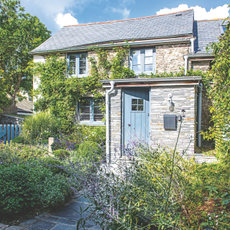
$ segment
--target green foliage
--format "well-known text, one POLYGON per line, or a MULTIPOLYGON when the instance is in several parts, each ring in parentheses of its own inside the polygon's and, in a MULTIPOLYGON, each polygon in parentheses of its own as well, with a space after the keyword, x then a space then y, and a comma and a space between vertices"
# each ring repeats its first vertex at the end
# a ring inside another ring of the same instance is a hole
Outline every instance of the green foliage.
POLYGON ((70 154, 69 151, 62 149, 57 149, 59 150, 54 150, 53 152, 54 156, 60 159, 60 160, 65 158, 69 157, 70 154))
POLYGON ((88 59, 91 63, 91 76, 101 79, 119 79, 128 78, 132 78, 136 77, 134 71, 129 68, 126 64, 128 63, 129 45, 122 47, 117 47, 113 48, 112 53, 111 55, 109 51, 110 50, 106 50, 96 47, 91 47, 90 50, 95 51, 97 54, 97 59, 93 58, 88 59))
POLYGON ((97 161, 101 159, 102 154, 102 150, 98 143, 90 141, 86 141, 82 143, 81 143, 77 151, 77 156, 79 159, 88 160, 93 160, 97 161))
POLYGON ((42 140, 48 140, 48 138, 53 136, 57 134, 58 132, 59 127, 57 122, 55 118, 48 112, 40 112, 26 118, 25 119, 22 125, 22 130, 20 135, 24 138, 25 143, 41 143, 42 140))
POLYGON ((1 197, 5 198, 0 200, 0 216, 3 217, 7 216, 11 216, 18 213, 24 212, 28 212, 36 206, 37 208, 42 207, 54 207, 64 203, 66 199, 71 193, 70 185, 65 177, 59 174, 54 174, 48 169, 37 163, 19 164, 14 164, 10 166, 11 167, 2 165, 0 167, 0 191, 1 197))
POLYGON ((205 228, 206 227, 211 227, 214 229, 229 229, 230 217, 230 208, 229 210, 230 198, 229 190, 230 184, 229 178, 230 172, 230 166, 219 162, 217 163, 212 163, 192 164, 189 169, 186 173, 187 181, 187 188, 185 191, 185 196, 184 205, 187 211, 187 216, 184 212, 181 218, 184 218, 187 225, 193 227, 192 229, 199 229, 199 227, 205 228))
POLYGON ((67 199, 72 193, 72 191, 68 179, 68 175, 65 170, 64 163, 47 155, 47 153, 32 146, 27 146, 15 143, 11 143, 11 145, 0 144, 0 196, 4 199, 0 199, 0 221, 4 218, 10 218, 15 217, 15 214, 20 215, 34 210, 34 208, 41 209, 54 207, 65 203, 67 199))
POLYGON ((11 142, 12 143, 22 143, 23 144, 25 142, 24 137, 20 136, 18 136, 14 138, 11 142))
POLYGON ((39 87, 34 93, 35 96, 39 96, 39 98, 34 104, 36 111, 40 111, 49 110, 51 115, 55 117, 56 123, 59 126, 60 130, 67 133, 71 131, 75 121, 76 113, 76 105, 82 93, 82 89, 80 86, 80 81, 78 78, 69 76, 68 78, 66 75, 66 60, 58 55, 56 56, 51 55, 47 58, 45 63, 39 63, 35 64, 35 74, 39 75, 40 83, 39 87))
POLYGON ((15 99, 20 89, 21 90, 25 90, 27 92, 32 89, 32 74, 28 66, 33 57, 28 52, 35 48, 43 42, 50 37, 50 33, 45 26, 41 23, 37 17, 24 12, 24 8, 20 7, 20 1, 12 0, 1 0, 0 3, 0 70, 0 76, 3 77, 6 88, 2 95, 6 93, 11 96, 11 104, 15 106, 15 99), (24 76, 26 79, 22 80, 24 76))
POLYGON ((1 166, 0 171, 0 189, 1 197, 5 197, 0 202, 0 212, 1 216, 10 215, 21 212, 26 210, 29 211, 36 206, 39 195, 38 191, 36 187, 36 178, 32 176, 30 172, 27 167, 14 165, 11 167, 7 167, 1 166))
POLYGON ((67 174, 66 173, 62 166, 64 166, 64 163, 60 160, 52 158, 54 157, 47 156, 46 157, 42 159, 43 164, 44 162, 44 167, 48 168, 51 171, 55 174, 59 174, 59 173, 63 174, 67 174))
POLYGON ((34 160, 34 159, 39 158, 39 159, 43 158, 46 153, 40 149, 35 148, 37 147, 25 145, 14 143, 12 143, 9 145, 2 143, 0 143, 0 161, 3 162, 4 165, 9 165, 13 163, 17 162, 21 163, 34 160))
POLYGON ((215 139, 215 148, 218 154, 216 156, 227 163, 230 159, 230 128, 229 124, 230 116, 229 110, 230 112, 230 87, 229 89, 230 81, 230 70, 229 66, 230 60, 230 23, 228 22, 225 33, 219 38, 219 42, 211 45, 215 59, 211 69, 205 77, 204 82, 207 89, 208 95, 212 101, 212 105, 210 108, 211 116, 211 120, 214 126, 209 128, 209 132, 206 132, 206 139, 215 139))

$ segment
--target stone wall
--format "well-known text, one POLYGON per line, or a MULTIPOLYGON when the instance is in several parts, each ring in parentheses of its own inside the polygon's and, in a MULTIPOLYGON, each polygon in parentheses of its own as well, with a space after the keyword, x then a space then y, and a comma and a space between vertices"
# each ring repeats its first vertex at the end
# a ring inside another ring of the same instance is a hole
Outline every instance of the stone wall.
POLYGON ((207 71, 210 70, 210 61, 206 60, 208 61, 190 61, 190 65, 191 69, 193 69, 195 71, 199 70, 203 71, 207 71))
POLYGON ((189 53, 190 45, 188 44, 182 44, 180 45, 170 45, 156 46, 156 70, 158 73, 169 72, 173 72, 180 71, 180 67, 184 67, 185 63, 184 59, 184 55, 186 55, 189 53))
POLYGON ((110 124, 109 122, 110 128, 110 142, 111 140, 110 149, 110 154, 111 152, 110 158, 111 156, 110 160, 113 161, 114 159, 118 159, 121 155, 121 147, 122 143, 121 138, 121 133, 122 105, 122 97, 121 90, 120 88, 116 88, 110 95, 110 107, 109 105, 110 111, 109 116, 110 124))
MULTIPOLYGON (((151 146, 156 147, 159 145, 166 146, 170 148, 174 148, 177 139, 180 123, 178 120, 178 126, 176 131, 172 131, 164 130, 163 117, 164 114, 169 114, 182 115, 181 109, 185 109, 185 117, 182 124, 181 132, 178 144, 178 151, 183 153, 183 150, 187 149, 187 154, 190 155, 194 154, 194 147, 196 143, 196 113, 195 109, 196 105, 196 91, 194 86, 171 86, 165 87, 151 87, 151 102, 150 125, 150 142, 151 146), (170 93, 173 94, 172 100, 174 104, 174 112, 169 112, 168 96, 170 93)), ((117 159, 121 156, 122 136, 122 96, 121 89, 117 88, 110 96, 110 154, 110 159, 113 163, 113 160, 117 159)))
POLYGON ((176 87, 169 86, 171 87, 151 87, 151 116, 150 120, 151 140, 151 145, 157 147, 159 144, 163 146, 167 146, 170 148, 174 148, 177 139, 180 122, 178 122, 178 126, 176 131, 172 131, 164 130, 163 117, 164 114, 169 114, 182 115, 181 110, 185 108, 185 117, 182 126, 179 140, 178 145, 178 151, 181 152, 188 147, 187 154, 194 154, 195 138, 195 106, 196 102, 195 91, 195 86, 180 86, 176 87), (172 100, 174 104, 174 111, 172 112, 169 111, 168 98, 169 93, 173 95, 172 100))

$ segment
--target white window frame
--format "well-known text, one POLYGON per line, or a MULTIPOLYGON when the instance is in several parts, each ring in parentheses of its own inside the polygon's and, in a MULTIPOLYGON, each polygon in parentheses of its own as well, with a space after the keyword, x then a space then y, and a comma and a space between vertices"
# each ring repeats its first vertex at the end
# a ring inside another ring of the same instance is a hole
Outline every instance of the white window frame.
POLYGON ((140 64, 141 70, 134 73, 138 75, 139 74, 144 73, 148 75, 152 74, 151 73, 155 74, 156 72, 156 48, 154 47, 145 47, 143 48, 134 48, 130 50, 130 67, 133 71, 133 62, 132 64, 133 57, 133 53, 136 51, 140 51, 140 64), (149 50, 147 49, 153 49, 153 70, 151 71, 145 71, 145 50, 149 50))
POLYGON ((80 101, 78 104, 77 112, 78 116, 78 120, 80 124, 90 125, 95 126, 104 126, 105 124, 105 122, 101 121, 95 121, 94 118, 94 98, 88 97, 84 98, 81 99, 89 99, 90 101, 90 119, 88 120, 82 120, 81 122, 80 118, 81 114, 80 110, 81 108, 80 101))
POLYGON ((67 71, 69 75, 73 76, 84 77, 88 76, 88 56, 87 52, 84 52, 80 53, 71 53, 67 54, 67 62, 68 66, 67 71), (82 54, 86 54, 86 73, 84 74, 80 74, 80 55, 82 54), (75 54, 75 66, 76 66, 75 70, 75 74, 69 74, 70 58, 71 54, 72 55, 74 56, 75 54))

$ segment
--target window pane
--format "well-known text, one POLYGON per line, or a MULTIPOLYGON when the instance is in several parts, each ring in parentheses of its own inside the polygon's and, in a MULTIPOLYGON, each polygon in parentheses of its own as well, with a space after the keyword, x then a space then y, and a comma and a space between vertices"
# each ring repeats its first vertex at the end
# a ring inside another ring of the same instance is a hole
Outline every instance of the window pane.
POLYGON ((138 99, 138 103, 139 105, 143 105, 143 99, 138 99))
POLYGON ((143 105, 138 105, 138 111, 143 111, 143 105))
POLYGON ((137 105, 132 105, 132 111, 137 111, 137 105))
POLYGON ((133 67, 133 71, 136 72, 140 72, 141 70, 140 65, 134 65, 133 67))
POLYGON ((80 74, 86 74, 86 69, 82 68, 84 69, 80 68, 80 74))
POLYGON ((102 114, 95 114, 94 117, 94 121, 101 121, 104 117, 104 115, 102 114))
POLYGON ((86 60, 86 54, 80 54, 80 61, 82 61, 86 60))
POLYGON ((145 56, 152 56, 153 54, 153 49, 146 49, 145 52, 145 56))
POLYGON ((83 99, 80 101, 80 105, 81 107, 84 106, 90 106, 90 99, 83 99))
POLYGON ((83 121, 90 120, 90 114, 80 114, 80 121, 83 121))
POLYGON ((94 113, 97 114, 102 114, 101 108, 99 107, 94 107, 94 113))
POLYGON ((132 105, 135 104, 137 104, 137 99, 132 99, 132 105))
POLYGON ((140 63, 140 50, 135 51, 133 53, 133 57, 132 61, 133 65, 141 64, 140 63))
POLYGON ((84 54, 80 54, 79 59, 79 66, 80 66, 79 70, 79 74, 86 74, 86 53, 82 53, 84 54))
POLYGON ((90 107, 81 107, 80 110, 81 114, 86 113, 88 113, 89 115, 90 111, 90 107))
POLYGON ((145 57, 145 64, 152 64, 153 62, 153 57, 145 57))
POLYGON ((70 55, 69 60, 69 66, 68 70, 70 75, 76 74, 76 55, 70 55))
POLYGON ((153 71, 153 65, 151 64, 149 65, 145 65, 145 71, 153 71))

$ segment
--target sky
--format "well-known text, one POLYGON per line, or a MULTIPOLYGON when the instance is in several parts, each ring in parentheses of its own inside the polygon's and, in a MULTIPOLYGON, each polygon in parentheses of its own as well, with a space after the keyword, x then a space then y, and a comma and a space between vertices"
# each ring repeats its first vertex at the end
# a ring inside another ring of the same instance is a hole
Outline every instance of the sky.
POLYGON ((229 11, 228 4, 222 0, 183 0, 185 1, 177 0, 105 0, 21 0, 21 6, 25 8, 26 12, 38 17, 52 33, 52 36, 65 25, 71 25, 106 21, 110 21, 124 19, 142 17, 169 13, 194 8, 194 16, 195 20, 213 19, 220 18, 225 18, 229 16, 229 11))

